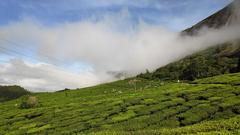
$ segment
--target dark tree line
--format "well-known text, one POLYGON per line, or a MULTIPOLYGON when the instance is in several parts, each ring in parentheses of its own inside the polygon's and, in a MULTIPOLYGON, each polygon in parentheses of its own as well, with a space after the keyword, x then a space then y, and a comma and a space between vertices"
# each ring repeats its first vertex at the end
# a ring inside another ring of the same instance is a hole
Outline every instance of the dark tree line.
POLYGON ((181 60, 167 65, 158 69, 152 73, 148 72, 147 73, 138 75, 138 77, 149 79, 174 80, 193 80, 201 78, 209 77, 222 74, 239 72, 240 70, 240 59, 239 55, 238 55, 240 51, 235 48, 234 49, 234 50, 229 49, 229 46, 225 45, 226 46, 219 46, 210 48, 206 50, 193 55, 187 57, 181 60), (235 53, 233 53, 234 51, 235 49, 235 53))

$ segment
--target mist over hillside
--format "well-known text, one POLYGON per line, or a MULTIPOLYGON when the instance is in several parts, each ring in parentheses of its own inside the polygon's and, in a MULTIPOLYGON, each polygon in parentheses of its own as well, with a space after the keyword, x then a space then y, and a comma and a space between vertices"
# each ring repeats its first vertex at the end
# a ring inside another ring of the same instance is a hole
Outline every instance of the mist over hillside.
MULTIPOLYGON (((237 35, 239 31, 238 27, 240 26, 239 19, 240 18, 239 13, 239 1, 235 1, 229 5, 218 12, 198 23, 192 27, 183 31, 181 36, 185 37, 196 38, 206 34, 210 31, 219 31, 213 35, 217 36, 216 38, 212 37, 208 39, 203 39, 199 40, 200 42, 206 40, 205 45, 210 40, 217 40, 221 42, 215 43, 211 43, 211 45, 204 49, 190 55, 178 61, 173 62, 165 66, 158 69, 151 74, 145 75, 141 75, 139 76, 150 78, 155 78, 171 80, 173 79, 176 80, 180 79, 185 80, 193 80, 198 78, 202 78, 227 73, 234 73, 240 71, 240 37, 235 35, 231 32, 235 31, 237 35), (236 36, 236 38, 230 39, 229 37, 233 37, 236 36), (225 39, 228 37, 229 39, 225 39)), ((196 45, 195 43, 191 45, 196 45)))
POLYGON ((225 7, 221 10, 217 12, 212 15, 201 21, 195 25, 183 31, 183 33, 189 34, 192 35, 197 33, 202 29, 207 28, 211 28, 218 29, 225 26, 239 25, 240 23, 240 5, 238 0, 236 0, 230 4, 229 5, 225 7))
POLYGON ((240 134, 240 0, 231 1, 227 0, 203 0, 199 1, 187 0, 182 1, 176 0, 154 0, 150 1, 142 0, 123 0, 119 1, 113 0, 53 0, 49 1, 23 0, 0 1, 0 11, 10 11, 7 16, 0 14, 0 41, 0 135, 33 135, 44 134, 57 135, 62 134, 70 135, 74 134, 101 135, 191 135, 195 134, 208 135, 221 135, 240 134), (182 31, 175 31, 170 28, 181 28, 184 21, 184 26, 190 23, 185 20, 194 22, 194 26, 182 31), (178 25, 168 28, 163 26, 160 21, 168 20, 167 25, 178 25), (206 15, 212 14, 204 20, 199 13, 206 15), (203 20, 196 24, 195 20, 203 20), (99 14, 93 17, 89 14, 99 14), (25 15, 30 18, 20 18, 25 15), (45 21, 51 21, 47 25, 45 21), (44 19, 37 20, 43 16, 44 19))
MULTIPOLYGON (((239 25, 232 25, 233 23, 218 28, 210 27, 211 24, 219 26, 213 22, 223 22, 220 24, 226 24, 226 22, 231 22, 236 19, 227 19, 230 18, 238 18, 238 14, 229 16, 232 12, 235 6, 229 6, 221 11, 212 22, 205 27, 201 27, 198 31, 198 36, 182 36, 182 34, 157 25, 152 25, 142 21, 138 24, 133 25, 129 22, 131 17, 128 10, 124 9, 120 12, 115 14, 106 16, 101 21, 93 22, 88 20, 80 22, 73 22, 61 24, 51 27, 46 26, 35 20, 31 19, 27 19, 17 22, 13 22, 8 25, 0 27, 0 35, 5 39, 13 39, 23 44, 18 44, 18 48, 31 48, 34 46, 33 50, 29 49, 26 53, 36 52, 34 58, 44 62, 26 61, 19 59, 12 59, 7 62, 0 65, 2 70, 0 70, 2 80, 2 84, 16 84, 35 91, 54 90, 67 88, 74 88, 90 86, 102 83, 116 80, 120 78, 134 76, 144 72, 148 69, 149 71, 153 71, 158 68, 197 52, 212 46, 225 43, 230 41, 234 41, 238 39, 240 34, 240 30, 239 25), (64 68, 59 68, 59 65, 63 65, 64 68), (81 71, 75 70, 82 67, 81 71), (119 22, 125 22, 124 24, 119 22), (17 72, 18 76, 15 75, 17 72)), ((12 49, 13 46, 9 44, 4 44, 5 49, 12 49)))

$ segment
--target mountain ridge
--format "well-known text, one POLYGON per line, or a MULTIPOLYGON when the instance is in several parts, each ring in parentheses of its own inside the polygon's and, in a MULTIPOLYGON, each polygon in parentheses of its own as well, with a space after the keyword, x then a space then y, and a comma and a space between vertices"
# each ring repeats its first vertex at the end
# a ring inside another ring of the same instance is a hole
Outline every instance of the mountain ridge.
POLYGON ((224 26, 232 25, 233 24, 237 22, 239 22, 240 17, 239 15, 239 11, 238 7, 240 4, 239 0, 236 0, 234 1, 222 9, 213 14, 201 21, 191 27, 186 29, 182 31, 183 34, 190 35, 194 35, 201 29, 205 27, 209 28, 218 29, 224 26))
MULTIPOLYGON (((172 80, 192 80, 219 75, 227 73, 235 73, 240 71, 240 39, 237 40, 226 42, 222 44, 218 44, 188 56, 178 61, 176 61, 159 68, 151 73, 146 73, 138 75, 138 77, 149 79, 172 80)), ((221 10, 201 21, 195 25, 183 31, 182 32, 182 36, 197 36, 198 32, 205 28, 215 29, 219 29, 225 27, 233 25, 239 25, 239 9, 237 8, 240 5, 238 0, 236 0, 221 10)))

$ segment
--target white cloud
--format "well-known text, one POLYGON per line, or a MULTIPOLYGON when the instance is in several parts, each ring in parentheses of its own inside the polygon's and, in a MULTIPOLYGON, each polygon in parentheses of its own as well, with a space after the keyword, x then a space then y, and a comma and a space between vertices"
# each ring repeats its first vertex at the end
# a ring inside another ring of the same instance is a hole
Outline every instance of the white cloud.
POLYGON ((40 63, 36 64, 32 64, 24 62, 21 60, 17 59, 13 59, 8 63, 4 64, 0 64, 0 76, 1 80, 0 81, 2 85, 19 85, 33 91, 53 91, 62 89, 67 88, 78 88, 93 85, 100 82, 97 77, 93 73, 87 72, 80 74, 73 73, 67 70, 59 68, 49 64, 40 63))
POLYGON ((193 37, 181 37, 179 33, 170 31, 164 28, 157 26, 153 26, 143 23, 134 28, 127 24, 121 25, 125 18, 128 14, 124 13, 122 18, 115 21, 117 17, 107 18, 107 19, 96 23, 87 21, 83 22, 69 23, 59 25, 54 27, 42 26, 41 24, 27 20, 20 22, 11 24, 0 28, 0 37, 20 42, 29 42, 34 44, 26 44, 18 46, 26 49, 33 46, 36 48, 36 55, 41 58, 52 58, 50 62, 55 63, 56 58, 69 63, 74 62, 86 62, 92 67, 93 71, 89 71, 79 74, 65 70, 59 69, 55 66, 48 64, 27 64, 21 61, 11 61, 10 63, 1 65, 1 78, 5 78, 0 81, 9 84, 18 84, 33 90, 51 90, 62 89, 66 87, 70 88, 87 86, 116 79, 111 73, 125 73, 129 75, 135 75, 148 69, 153 70, 168 63, 213 45, 219 44, 240 38, 240 30, 239 25, 223 28, 218 30, 204 29, 200 32, 199 36, 193 37), (120 28, 125 30, 114 29, 120 23, 120 28))

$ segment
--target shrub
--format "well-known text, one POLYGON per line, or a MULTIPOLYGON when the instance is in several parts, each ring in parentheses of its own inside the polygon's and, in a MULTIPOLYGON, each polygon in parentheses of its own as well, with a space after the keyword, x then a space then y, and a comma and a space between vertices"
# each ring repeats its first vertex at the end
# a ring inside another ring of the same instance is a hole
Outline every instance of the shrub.
POLYGON ((39 105, 38 98, 34 96, 28 96, 30 95, 26 96, 22 99, 22 101, 20 107, 20 108, 25 109, 37 107, 39 105))
POLYGON ((113 117, 112 116, 112 121, 116 122, 120 121, 124 121, 129 119, 137 115, 135 113, 133 110, 128 110, 127 112, 123 112, 113 117))
POLYGON ((199 105, 195 107, 194 107, 188 111, 179 115, 180 116, 179 119, 181 119, 181 124, 185 125, 189 125, 197 123, 205 119, 210 118, 211 118, 213 114, 217 112, 218 107, 212 106, 208 104, 201 104, 199 105))

